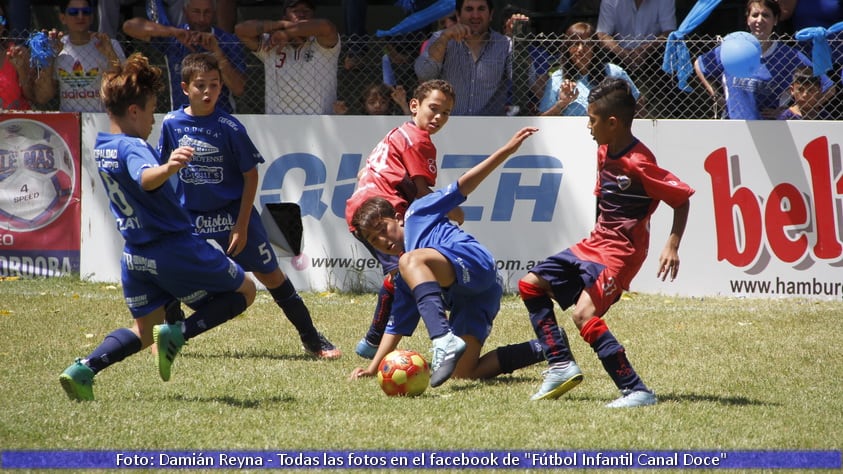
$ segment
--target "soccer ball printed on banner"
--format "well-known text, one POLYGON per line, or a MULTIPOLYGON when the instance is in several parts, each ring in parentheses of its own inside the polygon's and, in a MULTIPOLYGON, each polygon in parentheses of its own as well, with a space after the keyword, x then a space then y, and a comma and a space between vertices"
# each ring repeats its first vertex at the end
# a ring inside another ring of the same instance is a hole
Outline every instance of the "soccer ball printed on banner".
POLYGON ((47 125, 37 121, 25 119, 12 119, 0 123, 0 229, 24 232, 37 230, 49 224, 61 215, 69 203, 75 181, 75 171, 70 150, 63 138, 47 125))
POLYGON ((378 382, 382 390, 389 396, 416 396, 422 394, 429 384, 430 376, 429 364, 421 354, 415 351, 407 350, 396 350, 386 355, 379 365, 377 376, 378 382))

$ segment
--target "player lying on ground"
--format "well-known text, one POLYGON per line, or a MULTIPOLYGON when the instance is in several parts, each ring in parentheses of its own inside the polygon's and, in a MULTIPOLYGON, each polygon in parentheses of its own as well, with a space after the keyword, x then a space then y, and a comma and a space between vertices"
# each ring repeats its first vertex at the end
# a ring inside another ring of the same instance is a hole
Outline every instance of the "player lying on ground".
POLYGON ((354 214, 353 223, 371 246, 386 254, 399 255, 399 272, 395 279, 395 298, 390 319, 372 362, 365 368, 356 368, 351 375, 352 379, 375 375, 379 364, 385 355, 395 349, 403 336, 412 334, 421 317, 434 343, 432 363, 431 387, 439 386, 453 374, 456 378, 485 379, 539 362, 545 358, 536 340, 501 347, 480 356, 481 349, 491 330, 493 321, 499 310, 502 290, 493 256, 486 248, 448 219, 448 213, 465 201, 467 196, 498 166, 517 150, 524 141, 536 132, 537 128, 527 127, 518 131, 508 143, 460 177, 457 182, 414 201, 403 216, 383 197, 368 198, 354 214), (450 321, 445 314, 446 306, 450 311, 450 321))

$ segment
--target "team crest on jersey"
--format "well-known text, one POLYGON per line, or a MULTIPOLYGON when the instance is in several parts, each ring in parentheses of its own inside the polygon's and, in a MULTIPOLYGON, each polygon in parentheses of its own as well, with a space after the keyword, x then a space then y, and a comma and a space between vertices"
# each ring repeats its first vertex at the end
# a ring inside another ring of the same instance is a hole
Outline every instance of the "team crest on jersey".
POLYGON ((628 176, 624 175, 619 175, 621 176, 617 176, 616 181, 618 185, 619 189, 624 191, 626 190, 631 186, 632 182, 630 178, 628 176))
POLYGON ((605 296, 610 296, 616 292, 617 288, 616 281, 615 283, 615 278, 610 276, 606 280, 602 285, 603 292, 605 296))
POLYGON ((185 135, 178 140, 179 146, 191 146, 194 150, 194 155, 198 156, 219 154, 220 152, 219 148, 213 145, 198 139, 185 135))

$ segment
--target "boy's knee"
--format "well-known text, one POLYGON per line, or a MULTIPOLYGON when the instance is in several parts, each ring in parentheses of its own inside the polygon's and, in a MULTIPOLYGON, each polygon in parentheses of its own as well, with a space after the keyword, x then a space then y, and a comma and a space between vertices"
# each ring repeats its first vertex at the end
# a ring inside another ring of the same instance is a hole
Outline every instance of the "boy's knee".
POLYGON ((251 278, 247 276, 244 281, 244 282, 238 290, 238 293, 240 293, 244 296, 246 303, 246 307, 250 306, 254 301, 256 297, 256 286, 254 282, 251 278))
POLYGON ((523 300, 541 297, 547 295, 547 291, 540 286, 539 285, 539 281, 537 277, 531 273, 528 273, 527 276, 523 277, 518 283, 519 294, 523 300))

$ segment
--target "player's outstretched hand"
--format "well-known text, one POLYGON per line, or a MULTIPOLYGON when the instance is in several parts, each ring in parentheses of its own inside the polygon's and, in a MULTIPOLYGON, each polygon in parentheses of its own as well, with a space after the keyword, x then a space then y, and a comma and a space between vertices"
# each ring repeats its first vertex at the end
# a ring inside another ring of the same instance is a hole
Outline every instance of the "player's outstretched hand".
POLYGON ((183 168, 187 166, 191 160, 194 152, 194 148, 187 146, 179 147, 172 151, 168 159, 168 164, 169 164, 177 169, 183 168))
POLYGON ((354 369, 350 375, 349 380, 356 380, 360 378, 371 377, 375 375, 373 373, 369 373, 366 369, 360 368, 359 367, 354 369))
POLYGON ((524 141, 538 131, 539 129, 535 127, 524 127, 517 132, 500 150, 505 153, 509 155, 515 153, 524 141))
POLYGON ((670 245, 666 245, 662 251, 659 258, 659 267, 657 277, 664 281, 670 275, 670 281, 674 281, 678 274, 679 268, 679 258, 677 249, 670 245))

